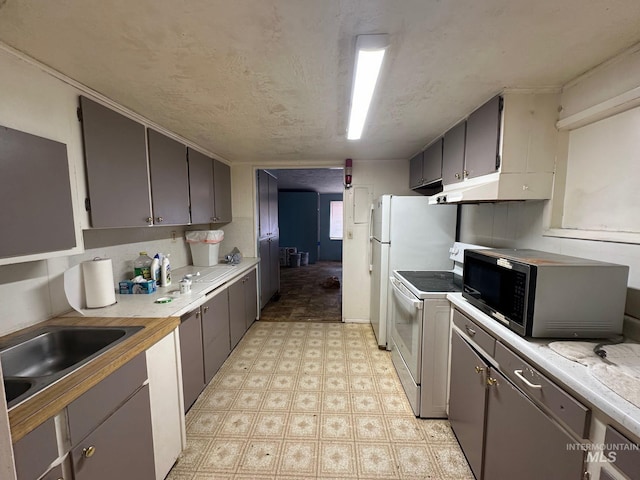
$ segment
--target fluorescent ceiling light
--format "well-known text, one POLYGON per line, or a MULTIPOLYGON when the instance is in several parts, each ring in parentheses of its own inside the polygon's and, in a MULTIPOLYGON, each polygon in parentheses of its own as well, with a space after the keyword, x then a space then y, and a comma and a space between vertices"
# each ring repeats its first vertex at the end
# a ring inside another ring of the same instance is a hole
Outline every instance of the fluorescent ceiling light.
POLYGON ((351 99, 351 107, 347 135, 348 140, 355 140, 360 139, 380 71, 385 51, 389 44, 388 35, 384 34, 376 34, 374 35, 358 35, 356 42, 356 54, 351 99))

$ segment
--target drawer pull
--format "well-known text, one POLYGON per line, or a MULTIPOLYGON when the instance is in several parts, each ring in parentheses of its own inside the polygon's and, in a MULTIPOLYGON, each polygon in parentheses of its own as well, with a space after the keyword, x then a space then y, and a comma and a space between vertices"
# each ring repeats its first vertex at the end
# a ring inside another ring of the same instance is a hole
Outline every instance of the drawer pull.
POLYGON ((85 458, 89 458, 93 456, 94 455, 96 450, 95 446, 90 446, 83 449, 83 455, 85 458))
POLYGON ((535 389, 542 389, 542 385, 537 385, 532 383, 528 380, 522 375, 522 370, 514 370, 514 374, 521 380, 529 387, 535 389))
POLYGON ((465 328, 467 332, 470 336, 474 336, 476 334, 476 330, 472 328, 468 325, 465 325, 465 328))

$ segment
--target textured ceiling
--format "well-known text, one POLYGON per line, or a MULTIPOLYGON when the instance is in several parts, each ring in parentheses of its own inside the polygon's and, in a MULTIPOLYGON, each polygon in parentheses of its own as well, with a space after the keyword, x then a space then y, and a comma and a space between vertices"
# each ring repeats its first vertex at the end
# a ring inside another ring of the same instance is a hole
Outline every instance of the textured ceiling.
POLYGON ((278 190, 285 190, 310 191, 321 193, 343 193, 344 189, 344 170, 341 168, 332 169, 324 168, 316 168, 312 169, 287 169, 269 170, 278 180, 278 190))
POLYGON ((263 166, 297 162, 301 165, 340 164, 347 157, 358 159, 406 159, 502 88, 557 87, 640 40, 640 0, 405 0, 151 0, 0 0, 0 40, 232 162, 259 161, 263 166), (369 33, 389 33, 391 44, 362 141, 350 142, 345 137, 355 35, 369 33))

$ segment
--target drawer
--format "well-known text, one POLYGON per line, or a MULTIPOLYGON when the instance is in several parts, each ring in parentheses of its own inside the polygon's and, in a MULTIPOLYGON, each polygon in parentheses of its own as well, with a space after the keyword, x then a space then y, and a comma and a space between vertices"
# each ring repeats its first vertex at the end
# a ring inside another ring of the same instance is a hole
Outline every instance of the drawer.
POLYGON ((615 453, 615 461, 611 461, 613 465, 632 480, 640 480, 640 451, 637 443, 632 441, 610 426, 607 426, 605 434, 605 448, 604 453, 606 455, 615 453))
POLYGON ((514 383, 532 399, 545 407, 563 422, 581 438, 587 438, 590 421, 590 410, 567 393, 498 341, 496 346, 495 359, 498 363, 503 374, 514 383))
POLYGON ((484 330, 475 322, 468 317, 455 309, 453 311, 453 323, 484 351, 490 356, 493 357, 495 350, 495 346, 496 342, 494 338, 484 330))
POLYGON ((70 438, 72 445, 76 445, 81 440, 129 398, 136 390, 140 388, 147 378, 146 358, 144 351, 118 369, 70 404, 67 408, 70 438))
POLYGON ((58 452, 54 419, 50 418, 18 441, 13 446, 16 470, 18 479, 23 480, 34 480, 40 477, 47 468, 58 456, 58 452))

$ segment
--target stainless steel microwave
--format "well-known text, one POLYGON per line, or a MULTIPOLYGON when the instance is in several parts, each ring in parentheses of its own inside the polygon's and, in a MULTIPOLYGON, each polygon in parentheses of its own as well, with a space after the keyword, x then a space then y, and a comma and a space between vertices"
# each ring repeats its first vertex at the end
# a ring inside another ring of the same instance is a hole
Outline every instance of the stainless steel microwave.
POLYGON ((620 265, 532 250, 488 249, 484 250, 465 250, 463 275, 463 295, 470 303, 522 336, 554 338, 605 338, 621 334, 626 297, 629 266, 620 265))

